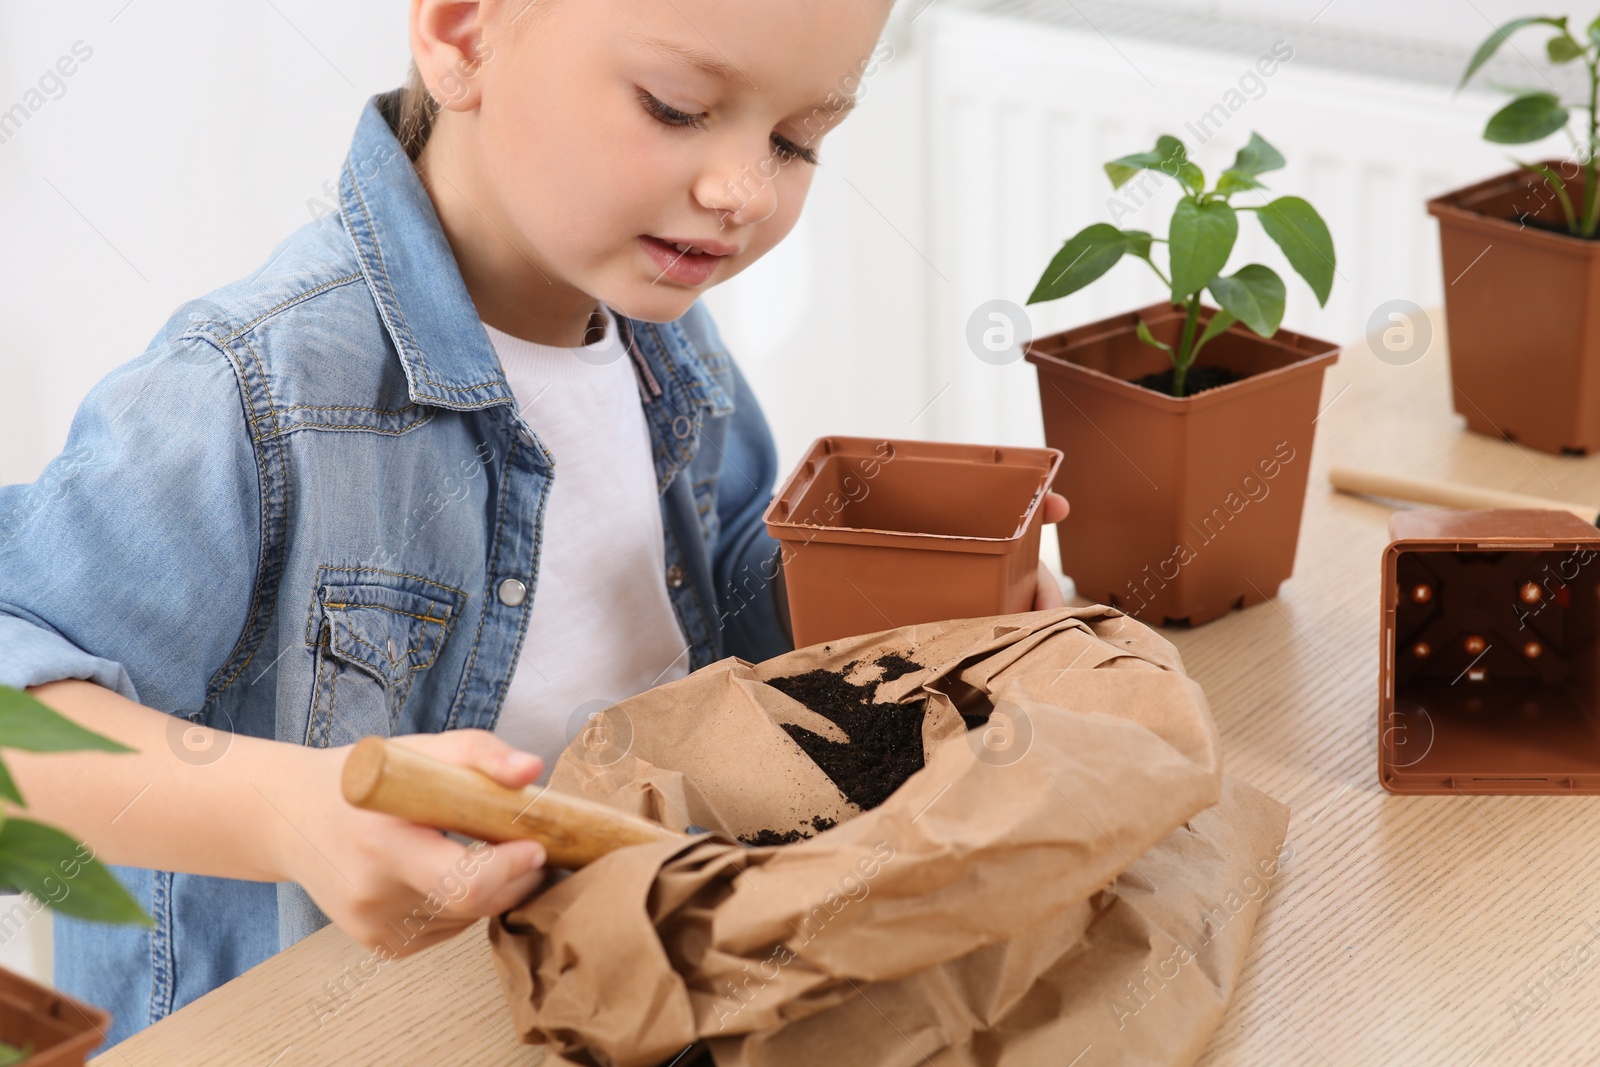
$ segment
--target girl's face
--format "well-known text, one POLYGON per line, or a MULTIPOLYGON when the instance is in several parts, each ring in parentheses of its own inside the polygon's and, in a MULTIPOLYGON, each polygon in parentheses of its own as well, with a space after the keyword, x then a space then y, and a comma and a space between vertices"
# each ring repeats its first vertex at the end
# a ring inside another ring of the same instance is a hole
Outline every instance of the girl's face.
MULTIPOLYGON (((629 317, 658 322, 675 321, 708 287, 739 274, 791 232, 810 186, 824 135, 844 118, 861 83, 877 66, 874 50, 893 0, 535 0, 485 13, 505 25, 485 27, 466 138, 476 164, 472 188, 528 260, 553 283, 602 300, 629 317)), ((467 118, 447 111, 441 122, 467 118)))

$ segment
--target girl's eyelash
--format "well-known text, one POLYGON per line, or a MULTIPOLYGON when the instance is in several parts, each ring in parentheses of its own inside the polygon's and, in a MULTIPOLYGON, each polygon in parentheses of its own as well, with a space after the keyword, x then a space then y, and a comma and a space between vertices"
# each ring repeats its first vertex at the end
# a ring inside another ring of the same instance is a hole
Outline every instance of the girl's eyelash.
MULTIPOLYGON (((646 111, 659 121, 669 126, 701 129, 705 128, 706 114, 689 114, 668 105, 643 88, 637 90, 639 98, 646 111)), ((785 161, 797 158, 816 166, 820 160, 815 149, 797 147, 792 141, 773 133, 772 142, 777 153, 785 161)))

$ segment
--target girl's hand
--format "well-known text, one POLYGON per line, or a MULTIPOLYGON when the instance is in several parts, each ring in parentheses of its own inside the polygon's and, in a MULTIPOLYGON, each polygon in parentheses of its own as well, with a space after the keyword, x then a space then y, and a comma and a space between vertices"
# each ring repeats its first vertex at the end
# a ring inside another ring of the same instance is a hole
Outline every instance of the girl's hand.
MULTIPOLYGON (((386 948, 395 957, 403 957, 460 932, 481 917, 502 912, 518 904, 538 888, 543 880, 544 849, 530 840, 463 846, 436 829, 350 805, 343 797, 340 785, 343 765, 353 745, 327 749, 299 749, 290 772, 299 776, 278 821, 281 828, 275 847, 278 871, 302 886, 335 924, 368 949, 386 948)), ((542 771, 542 759, 513 749, 487 730, 463 729, 398 737, 392 740, 442 760, 479 769, 506 787, 520 788, 533 782, 542 771)))
MULTIPOLYGON (((1038 583, 1032 610, 1051 610, 1065 607, 1065 601, 1061 593, 1059 582, 1042 558, 1037 564, 1038 583)), ((1049 524, 1061 521, 1067 517, 1070 507, 1065 497, 1053 492, 1047 492, 1042 502, 1043 522, 1049 524)))

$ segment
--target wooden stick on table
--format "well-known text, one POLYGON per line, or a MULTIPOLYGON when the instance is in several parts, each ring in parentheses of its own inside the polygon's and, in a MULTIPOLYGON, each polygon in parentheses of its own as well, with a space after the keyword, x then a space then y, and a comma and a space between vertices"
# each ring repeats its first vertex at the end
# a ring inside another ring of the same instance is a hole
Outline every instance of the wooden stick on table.
POLYGON ((1407 477, 1366 470, 1336 466, 1330 469, 1328 476, 1333 488, 1342 492, 1460 509, 1530 509, 1567 511, 1594 525, 1600 515, 1600 506, 1545 498, 1503 491, 1407 477))

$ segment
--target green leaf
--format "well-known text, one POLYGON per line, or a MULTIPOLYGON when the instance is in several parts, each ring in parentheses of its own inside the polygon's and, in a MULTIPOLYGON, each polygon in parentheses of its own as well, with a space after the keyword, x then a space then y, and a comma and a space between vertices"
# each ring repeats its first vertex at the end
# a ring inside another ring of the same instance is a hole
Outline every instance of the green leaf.
POLYGON ((1517 97, 1490 118, 1483 135, 1486 140, 1496 143, 1517 144, 1538 141, 1563 128, 1568 122, 1568 111, 1554 94, 1546 92, 1530 92, 1517 97))
POLYGON ((1190 362, 1192 363, 1204 345, 1225 331, 1238 320, 1231 312, 1224 309, 1213 314, 1197 341, 1193 345, 1190 356, 1190 362))
POLYGON ((1266 189, 1265 185, 1250 175, 1230 168, 1219 176, 1215 192, 1220 195, 1226 197, 1242 192, 1258 189, 1266 189))
POLYGON ((1180 201, 1174 213, 1169 234, 1172 300, 1178 304, 1201 290, 1225 267, 1234 245, 1238 231, 1237 215, 1232 207, 1221 201, 1211 201, 1201 205, 1188 198, 1180 201))
POLYGON ((1547 55, 1553 64, 1563 64, 1576 59, 1583 55, 1583 48, 1569 36, 1562 35, 1551 38, 1547 43, 1547 55))
POLYGON ((1122 232, 1127 241, 1127 253, 1149 261, 1152 242, 1152 235, 1145 231, 1129 230, 1123 230, 1122 232))
POLYGON ((1495 30, 1479 47, 1469 63, 1458 85, 1458 89, 1464 86, 1477 70, 1490 59, 1509 36, 1519 30, 1529 25, 1542 24, 1564 29, 1566 22, 1565 17, 1558 18, 1546 17, 1525 17, 1512 20, 1495 30))
POLYGON ((1027 303, 1031 304, 1063 297, 1093 282, 1114 266, 1129 249, 1129 239, 1117 228, 1105 223, 1096 223, 1087 227, 1064 244, 1042 276, 1027 303))
POLYGON ((1136 323, 1136 333, 1139 340, 1144 343, 1170 353, 1173 351, 1171 346, 1155 338, 1144 321, 1140 318, 1136 323))
POLYGON ((1257 213, 1263 229, 1283 252, 1293 268, 1310 286, 1316 295, 1320 306, 1325 306, 1335 277, 1335 254, 1330 232, 1322 218, 1308 202, 1299 197, 1285 196, 1277 199, 1259 209, 1257 213))
POLYGON ((86 858, 77 841, 57 829, 29 820, 10 818, 0 828, 0 883, 29 893, 57 912, 79 918, 114 923, 135 923, 152 927, 153 921, 104 864, 86 858))
POLYGON ((1195 179, 1203 183, 1203 176, 1198 167, 1188 161, 1186 149, 1181 140, 1171 135, 1161 135, 1154 150, 1125 156, 1105 164, 1104 168, 1114 187, 1119 188, 1143 170, 1155 170, 1188 184, 1193 188, 1195 179))
POLYGON ((1544 164, 1513 160, 1521 167, 1539 174, 1544 177, 1546 183, 1556 194, 1565 214, 1569 230, 1577 233, 1577 215, 1565 182, 1552 168, 1544 164))
POLYGON ((1266 338, 1275 334, 1281 322, 1285 304, 1285 287, 1280 277, 1268 267, 1258 264, 1249 264, 1233 275, 1214 279, 1208 287, 1220 306, 1260 336, 1266 338))
POLYGON ((4 1042, 0 1042, 0 1067, 13 1067, 13 1065, 24 1065, 32 1055, 35 1049, 34 1044, 30 1039, 21 1048, 4 1042))
POLYGON ((136 750, 86 729, 56 712, 25 691, 0 685, 0 748, 10 748, 39 752, 90 750, 114 752, 132 752, 136 750))
POLYGON ((1253 131, 1248 142, 1237 154, 1235 161, 1230 169, 1251 176, 1257 176, 1263 173, 1283 168, 1287 163, 1280 152, 1253 131))
POLYGON ((1588 25, 1586 33, 1589 39, 1595 45, 1600 46, 1600 16, 1598 16, 1588 25))
POLYGON ((3 761, 0 761, 0 796, 20 806, 26 807, 26 803, 22 797, 3 761))

